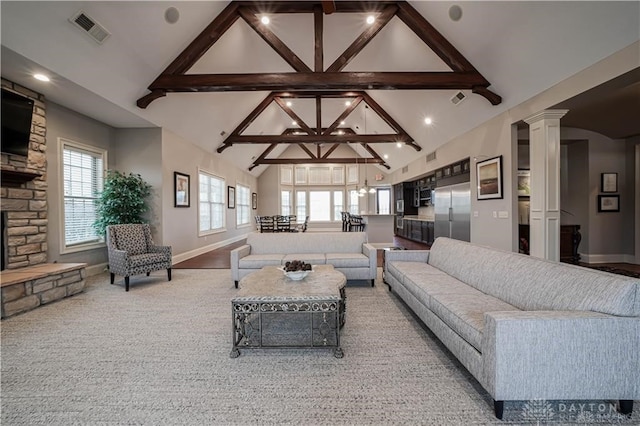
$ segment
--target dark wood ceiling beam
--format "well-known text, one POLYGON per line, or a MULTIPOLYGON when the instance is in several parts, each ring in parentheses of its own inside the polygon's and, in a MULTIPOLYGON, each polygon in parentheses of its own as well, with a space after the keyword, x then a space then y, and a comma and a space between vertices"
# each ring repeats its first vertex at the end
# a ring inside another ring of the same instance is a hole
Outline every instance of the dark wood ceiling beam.
POLYGON ((415 143, 413 138, 411 138, 407 132, 403 129, 401 125, 394 120, 372 97, 365 92, 364 91, 362 95, 364 100, 369 107, 394 130, 401 136, 405 139, 405 144, 412 147, 417 151, 421 151, 422 149, 419 145, 415 143))
POLYGON ((364 135, 360 134, 326 135, 306 135, 284 134, 282 135, 232 135, 227 138, 226 143, 234 144, 269 144, 273 143, 288 144, 311 143, 340 143, 344 144, 349 143, 394 143, 401 142, 407 144, 414 142, 408 135, 390 134, 384 134, 364 135))
POLYGON ((333 144, 325 153, 321 158, 326 159, 332 153, 341 145, 339 144, 333 144))
POLYGON ((322 132, 322 99, 320 96, 316 96, 315 101, 316 99, 316 134, 321 134, 322 132))
POLYGON ((477 86, 472 88, 472 92, 484 97, 488 100, 489 100, 492 105, 499 105, 502 101, 502 97, 497 94, 491 91, 486 87, 481 86, 477 86))
POLYGON ((398 9, 397 16, 454 71, 475 71, 475 69, 457 49, 439 32, 414 8, 404 0, 398 3, 398 9))
POLYGON ((398 9, 397 5, 389 5, 380 13, 375 22, 359 35, 353 43, 327 68, 327 72, 338 72, 344 69, 353 58, 364 49, 367 45, 393 17, 398 9))
POLYGON ((362 102, 364 96, 357 96, 351 103, 335 121, 322 133, 325 134, 330 134, 336 129, 337 129, 341 122, 354 111, 357 106, 362 102))
POLYGON ((256 33, 261 36, 264 41, 270 46, 295 70, 299 72, 311 72, 311 69, 281 40, 270 30, 261 23, 260 18, 246 8, 239 8, 238 13, 256 33))
POLYGON ((188 71, 202 56, 211 46, 217 42, 220 38, 236 21, 239 17, 238 12, 238 4, 235 2, 230 2, 225 8, 189 45, 165 70, 162 74, 179 74, 188 71))
POLYGON ((150 86, 150 90, 157 90, 169 92, 215 92, 238 91, 284 91, 307 90, 394 90, 471 89, 484 86, 486 81, 478 73, 458 72, 356 72, 318 73, 275 73, 253 74, 214 74, 162 75, 150 86))
MULTIPOLYGON (((326 159, 320 158, 316 159, 302 158, 280 158, 276 159, 263 159, 256 165, 291 164, 363 164, 362 159, 354 158, 330 158, 326 159)), ((384 160, 374 159, 368 159, 368 164, 382 164, 384 160)))
MULTIPOLYGON (((323 10, 316 6, 314 9, 314 72, 324 72, 324 59, 323 52, 324 54, 323 39, 323 10)), ((332 3, 334 8, 336 8, 332 1, 328 3, 332 3)), ((323 2, 322 8, 324 9, 324 3, 328 2, 323 2)))
POLYGON ((160 98, 166 96, 166 91, 162 90, 153 90, 152 92, 140 98, 136 101, 136 105, 140 108, 145 109, 149 104, 155 100, 160 98))
POLYGON ((223 142, 221 146, 216 149, 217 153, 222 153, 226 149, 232 146, 233 142, 229 142, 229 138, 238 135, 247 129, 256 118, 272 103, 274 98, 273 94, 269 94, 254 109, 250 114, 246 116, 244 120, 239 124, 223 142))
MULTIPOLYGON (((276 14, 285 13, 312 13, 318 2, 314 1, 271 1, 265 2, 243 1, 238 1, 238 6, 250 9, 255 13, 272 13, 276 14)), ((369 2, 357 1, 340 1, 334 2, 335 8, 335 12, 344 13, 376 12, 389 5, 395 5, 398 1, 388 1, 373 1, 369 2)))
POLYGON ((314 135, 317 133, 309 126, 290 108, 286 104, 281 98, 275 97, 274 99, 278 105, 282 108, 285 113, 294 120, 301 129, 310 135, 314 135))
POLYGON ((298 144, 298 145, 310 158, 315 159, 320 157, 313 154, 313 153, 306 145, 302 144, 298 144))
POLYGON ((257 166, 257 162, 264 160, 268 154, 269 154, 279 145, 275 143, 273 144, 272 144, 264 150, 260 156, 255 160, 249 168, 249 172, 250 171, 257 166))
MULTIPOLYGON (((381 165, 388 169, 390 169, 390 167, 374 149, 367 144, 365 143, 360 144, 363 146, 365 150, 371 154, 373 159, 381 161, 381 165)), ((367 159, 366 158, 365 163, 369 163, 371 159, 367 159)))
POLYGON ((335 1, 321 1, 323 13, 327 14, 331 14, 335 12, 336 10, 336 6, 335 1))

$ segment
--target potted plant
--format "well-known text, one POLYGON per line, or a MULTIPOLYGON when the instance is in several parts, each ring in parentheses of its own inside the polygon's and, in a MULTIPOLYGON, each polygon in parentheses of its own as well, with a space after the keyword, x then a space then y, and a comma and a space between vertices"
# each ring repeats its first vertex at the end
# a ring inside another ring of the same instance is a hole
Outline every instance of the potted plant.
POLYGON ((139 174, 130 173, 127 175, 115 170, 108 170, 106 176, 103 189, 97 203, 97 219, 93 225, 97 232, 101 235, 105 235, 107 226, 117 224, 146 223, 142 215, 149 210, 149 207, 147 199, 151 192, 151 186, 143 180, 139 174))

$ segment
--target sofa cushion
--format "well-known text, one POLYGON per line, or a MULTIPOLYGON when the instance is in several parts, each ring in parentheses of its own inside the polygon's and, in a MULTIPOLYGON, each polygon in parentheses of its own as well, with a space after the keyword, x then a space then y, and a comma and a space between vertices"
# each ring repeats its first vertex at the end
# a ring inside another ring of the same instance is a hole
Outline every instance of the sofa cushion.
POLYGON ((292 254, 288 254, 283 257, 282 262, 283 266, 287 261, 300 260, 313 265, 316 264, 325 264, 326 262, 325 254, 321 253, 296 253, 292 254))
POLYGON ((129 257, 130 265, 132 268, 140 266, 149 266, 156 263, 161 263, 166 262, 169 260, 165 254, 161 253, 146 253, 144 254, 135 255, 129 257))
POLYGON ((498 250, 442 237, 433 242, 428 263, 485 293, 495 296, 523 310, 587 310, 622 316, 640 316, 640 280, 602 272, 582 267, 540 259, 529 256, 498 250))
POLYGON ((484 315, 486 312, 505 311, 519 311, 519 309, 492 296, 484 294, 470 287, 470 292, 461 293, 431 294, 431 310, 444 322, 466 341, 472 345, 477 351, 482 352, 482 335, 484 328, 484 315))
POLYGON ((466 294, 474 292, 481 294, 479 291, 459 281, 452 277, 445 274, 425 274, 416 273, 409 275, 405 275, 403 279, 403 285, 419 300, 428 308, 432 308, 431 296, 437 292, 451 294, 466 294))
POLYGON ((326 263, 332 265, 336 268, 342 268, 369 267, 369 258, 361 253, 326 253, 326 263))
POLYGON ((239 269, 260 269, 264 266, 279 266, 282 264, 283 254, 251 254, 244 257, 239 260, 239 269))

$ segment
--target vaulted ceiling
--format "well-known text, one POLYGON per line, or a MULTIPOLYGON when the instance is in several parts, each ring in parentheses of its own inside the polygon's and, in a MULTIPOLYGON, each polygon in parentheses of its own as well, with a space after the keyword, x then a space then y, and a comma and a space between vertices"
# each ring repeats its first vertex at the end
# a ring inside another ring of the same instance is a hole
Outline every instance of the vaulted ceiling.
POLYGON ((348 144, 356 154, 391 172, 496 115, 638 40, 638 2, 629 2, 345 2, 170 2, 142 1, 118 2, 1 2, 2 76, 45 94, 52 101, 116 127, 160 126, 255 175, 284 159, 313 162, 350 160, 333 156, 336 144, 348 144), (99 45, 68 22, 80 8, 112 34, 99 45), (33 70, 44 70, 53 74, 53 85, 45 86, 29 77, 33 70), (171 24, 164 18, 170 6, 176 7, 180 19, 171 24), (450 101, 460 90, 467 99, 455 105, 450 101), (364 21, 371 12, 378 18, 373 25, 364 21), (267 27, 258 21, 265 15, 272 19, 267 27), (433 120, 431 127, 424 124, 426 116, 433 120), (459 6, 460 19, 456 19, 454 6, 459 6))

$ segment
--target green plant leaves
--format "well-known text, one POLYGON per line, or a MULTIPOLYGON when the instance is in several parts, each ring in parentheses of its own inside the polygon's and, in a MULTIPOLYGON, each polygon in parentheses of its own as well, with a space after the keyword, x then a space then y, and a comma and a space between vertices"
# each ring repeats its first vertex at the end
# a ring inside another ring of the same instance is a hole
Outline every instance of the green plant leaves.
POLYGON ((115 170, 108 170, 106 176, 103 189, 98 200, 97 207, 97 214, 98 218, 93 225, 96 230, 100 235, 105 235, 107 225, 134 223, 144 223, 143 214, 149 210, 149 207, 147 199, 151 193, 151 186, 142 179, 141 175, 130 173, 127 175, 115 170))

